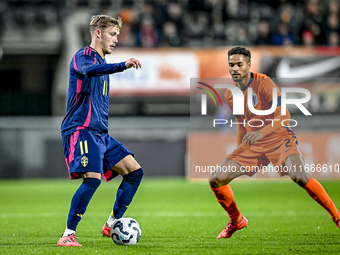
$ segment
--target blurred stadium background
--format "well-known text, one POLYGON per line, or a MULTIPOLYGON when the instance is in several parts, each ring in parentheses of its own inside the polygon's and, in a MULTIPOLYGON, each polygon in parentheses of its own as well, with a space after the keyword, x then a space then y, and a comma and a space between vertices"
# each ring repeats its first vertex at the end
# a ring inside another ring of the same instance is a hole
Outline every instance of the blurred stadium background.
MULTIPOLYGON (((305 106, 313 113, 313 117, 305 117, 298 111, 291 110, 292 115, 300 123, 294 130, 301 135, 300 143, 308 163, 339 164, 340 146, 340 49, 339 45, 340 29, 339 0, 282 0, 278 1, 260 0, 114 0, 1 0, 0 7, 0 178, 68 177, 63 157, 60 126, 65 111, 68 81, 68 68, 72 55, 80 48, 90 43, 88 25, 91 15, 100 13, 122 17, 124 22, 118 45, 114 53, 107 57, 107 62, 119 62, 132 57, 139 58, 144 66, 140 72, 130 71, 111 76, 109 133, 135 153, 137 159, 146 171, 146 176, 185 176, 189 168, 189 156, 193 147, 192 140, 188 140, 189 134, 198 135, 202 132, 208 133, 209 144, 199 144, 197 148, 209 148, 210 154, 218 155, 215 164, 220 162, 224 155, 235 143, 234 130, 206 130, 199 121, 190 124, 190 78, 227 78, 227 49, 236 44, 248 46, 253 52, 252 71, 265 73, 274 78, 298 78, 287 71, 296 68, 294 73, 304 78, 291 84, 305 87, 312 92, 312 100, 305 106), (285 72, 281 71, 285 63, 285 72)), ((218 116, 228 116, 229 112, 224 108, 208 107, 218 116)), ((318 175, 322 177, 340 177, 336 175, 318 175)), ((204 151, 199 151, 195 158, 200 157, 204 151)))

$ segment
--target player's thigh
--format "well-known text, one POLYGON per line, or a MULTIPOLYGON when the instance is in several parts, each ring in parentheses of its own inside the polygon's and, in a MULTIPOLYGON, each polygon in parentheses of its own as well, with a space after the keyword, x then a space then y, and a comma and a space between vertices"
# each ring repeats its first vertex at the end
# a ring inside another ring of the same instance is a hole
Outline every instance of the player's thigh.
POLYGON ((80 173, 80 174, 83 179, 88 178, 92 178, 101 179, 101 175, 102 177, 101 173, 95 172, 86 172, 84 173, 80 173))
POLYGON ((117 173, 121 175, 125 175, 137 169, 141 168, 139 164, 136 161, 133 156, 133 152, 130 151, 125 147, 118 141, 106 134, 105 138, 106 148, 106 152, 103 159, 104 165, 104 169, 105 175, 110 175, 109 172, 114 172, 112 176, 116 176, 116 172, 117 173))
POLYGON ((214 188, 217 188, 227 184, 232 180, 247 173, 245 169, 241 168, 241 165, 230 159, 226 158, 219 166, 215 171, 211 173, 209 178, 210 186, 214 188))
POLYGON ((125 157, 112 167, 112 170, 116 171, 119 174, 123 176, 127 174, 136 170, 140 169, 141 167, 137 161, 136 161, 132 155, 128 155, 125 157))
POLYGON ((292 180, 301 186, 305 186, 308 182, 310 178, 310 177, 309 173, 305 170, 304 166, 304 162, 302 156, 298 154, 294 154, 287 157, 284 164, 287 168, 288 172, 288 174, 292 180))

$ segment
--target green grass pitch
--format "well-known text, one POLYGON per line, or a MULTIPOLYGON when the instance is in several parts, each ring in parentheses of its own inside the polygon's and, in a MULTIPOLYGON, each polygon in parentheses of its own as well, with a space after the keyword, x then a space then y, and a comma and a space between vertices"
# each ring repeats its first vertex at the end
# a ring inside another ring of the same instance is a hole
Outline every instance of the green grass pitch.
MULTIPOLYGON (((119 178, 108 183, 103 181, 89 205, 87 211, 77 229, 78 240, 84 247, 57 247, 56 243, 64 230, 71 197, 81 182, 80 180, 72 181, 63 179, 45 180, 0 180, 0 254, 127 254, 273 254, 340 254, 340 231, 331 220, 327 212, 312 200, 305 191, 289 180, 258 181, 251 179, 231 183, 239 208, 249 220, 249 226, 242 231, 238 231, 229 239, 216 239, 217 234, 225 227, 228 220, 226 215, 216 200, 207 182, 199 182, 191 183, 183 179, 145 178, 125 216, 134 218, 141 224, 142 234, 140 242, 135 246, 119 246, 114 244, 110 238, 101 237, 100 231, 112 208, 116 190, 120 182, 119 178)), ((335 203, 340 208, 340 180, 321 181, 335 203)))

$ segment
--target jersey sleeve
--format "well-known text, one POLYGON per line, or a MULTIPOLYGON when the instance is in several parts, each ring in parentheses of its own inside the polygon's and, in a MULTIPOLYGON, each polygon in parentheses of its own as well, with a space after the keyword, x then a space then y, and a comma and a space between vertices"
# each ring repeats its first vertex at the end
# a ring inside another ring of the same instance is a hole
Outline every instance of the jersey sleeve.
POLYGON ((95 64, 93 60, 90 56, 82 54, 80 55, 77 54, 74 58, 74 68, 77 72, 86 76, 89 77, 99 76, 119 72, 121 72, 127 69, 125 65, 125 62, 110 64, 95 64))
POLYGON ((232 112, 233 112, 233 102, 232 95, 229 89, 227 89, 224 94, 224 97, 227 104, 232 112))
MULTIPOLYGON (((246 128, 242 125, 238 124, 237 127, 237 146, 241 144, 244 136, 247 133, 246 128)), ((227 103, 232 112, 233 112, 233 99, 232 94, 230 90, 226 90, 226 91, 224 95, 225 100, 227 103)), ((244 120, 242 116, 238 115, 234 115, 235 118, 237 123, 241 123, 245 121, 244 120)))

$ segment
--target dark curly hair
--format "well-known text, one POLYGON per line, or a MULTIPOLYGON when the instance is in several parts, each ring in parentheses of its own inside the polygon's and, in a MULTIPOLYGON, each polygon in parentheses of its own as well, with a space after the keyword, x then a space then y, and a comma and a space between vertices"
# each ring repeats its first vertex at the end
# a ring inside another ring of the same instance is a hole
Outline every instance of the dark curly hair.
POLYGON ((243 55, 247 57, 249 63, 251 60, 251 54, 250 50, 243 46, 236 46, 232 48, 228 51, 228 57, 232 56, 233 55, 238 54, 243 55))

